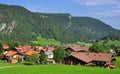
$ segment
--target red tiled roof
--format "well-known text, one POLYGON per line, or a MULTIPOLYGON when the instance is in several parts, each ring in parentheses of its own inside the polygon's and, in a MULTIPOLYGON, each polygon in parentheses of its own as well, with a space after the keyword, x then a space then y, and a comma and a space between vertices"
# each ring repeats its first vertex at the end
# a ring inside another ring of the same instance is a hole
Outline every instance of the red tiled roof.
POLYGON ((39 52, 35 51, 29 51, 24 54, 29 56, 33 54, 34 53, 35 54, 39 54, 39 52))
POLYGON ((47 50, 54 51, 55 49, 55 47, 50 46, 42 49, 40 50, 43 50, 45 53, 47 50))
POLYGON ((14 55, 18 52, 13 51, 9 51, 5 54, 4 55, 9 57, 14 55))
POLYGON ((76 58, 86 62, 95 61, 101 61, 110 62, 112 59, 112 54, 110 53, 101 53, 87 52, 72 52, 71 55, 72 56, 76 58))
POLYGON ((55 50, 55 47, 50 46, 46 49, 53 51, 55 50))
POLYGON ((27 46, 17 47, 14 48, 19 52, 24 53, 35 49, 31 48, 33 47, 28 45, 27 46))
POLYGON ((4 50, 9 49, 9 46, 5 45, 3 45, 3 49, 6 49, 4 50))
POLYGON ((73 50, 74 51, 88 51, 89 49, 89 47, 83 47, 79 45, 73 45, 75 46, 70 46, 65 49, 69 48, 73 50))

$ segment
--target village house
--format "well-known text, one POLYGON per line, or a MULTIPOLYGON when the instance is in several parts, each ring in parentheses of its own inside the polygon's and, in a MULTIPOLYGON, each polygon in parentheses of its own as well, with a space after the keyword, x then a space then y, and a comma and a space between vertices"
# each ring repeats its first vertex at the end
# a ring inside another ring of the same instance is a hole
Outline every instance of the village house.
POLYGON ((39 52, 44 48, 41 46, 36 46, 35 45, 34 50, 39 52))
POLYGON ((15 50, 19 53, 24 53, 29 51, 34 50, 32 46, 26 45, 27 46, 15 47, 15 50))
POLYGON ((12 58, 11 57, 10 62, 14 64, 18 63, 18 59, 14 58, 12 58))
POLYGON ((40 55, 42 51, 43 52, 48 56, 47 61, 47 63, 51 64, 49 63, 54 63, 55 61, 53 59, 54 54, 53 53, 55 49, 55 47, 51 46, 46 46, 48 47, 44 48, 41 46, 37 46, 33 47, 28 45, 23 46, 15 47, 11 50, 9 50, 9 46, 5 45, 3 46, 4 52, 4 60, 7 60, 7 62, 16 63, 19 61, 23 61, 29 56, 33 54, 37 54, 40 55))
POLYGON ((48 50, 52 51, 53 53, 55 49, 56 48, 52 46, 48 46, 46 47, 41 49, 40 52, 46 52, 48 50))
POLYGON ((33 54, 36 54, 38 57, 40 55, 38 51, 32 50, 28 51, 24 53, 24 58, 25 60, 30 56, 33 54))
POLYGON ((115 60, 115 59, 113 55, 114 54, 108 53, 101 53, 87 52, 73 52, 69 55, 71 56, 66 57, 64 60, 65 64, 71 64, 75 65, 79 64, 84 65, 96 66, 105 67, 110 67, 108 66, 112 64, 113 65, 115 64, 113 64, 115 60))
POLYGON ((45 49, 43 50, 46 50, 45 53, 48 57, 47 58, 47 63, 50 64, 55 64, 55 62, 53 58, 54 57, 54 53, 53 53, 55 49, 55 47, 51 46, 50 46, 45 49))
POLYGON ((35 52, 34 51, 33 47, 29 45, 24 45, 26 46, 14 47, 14 49, 15 51, 19 53, 17 53, 19 56, 19 60, 24 61, 26 57, 26 56, 31 55, 32 52, 31 51, 35 52), (29 51, 30 51, 30 52, 29 53, 29 51))
POLYGON ((3 49, 5 50, 9 50, 9 46, 7 45, 3 45, 3 49))
POLYGON ((78 45, 70 45, 72 46, 67 46, 65 49, 65 51, 70 50, 70 51, 79 52, 85 52, 89 51, 89 47, 85 47, 78 45))
POLYGON ((47 61, 47 63, 50 64, 55 64, 54 58, 53 60, 54 55, 53 51, 49 50, 48 50, 44 53, 48 56, 47 61))
POLYGON ((35 54, 39 55, 39 52, 38 51, 34 51, 32 50, 25 53, 26 56, 31 56, 29 55, 35 54))
POLYGON ((3 50, 4 48, 3 53, 3 54, 7 53, 9 50, 9 46, 5 45, 3 45, 3 50))
POLYGON ((18 56, 16 51, 9 50, 8 52, 4 54, 4 60, 7 60, 7 62, 16 63, 18 62, 18 56))
MULTIPOLYGON (((71 52, 71 53, 68 57, 64 58, 64 63, 66 64, 75 65, 80 64, 86 66, 95 66, 106 67, 115 68, 114 63, 115 59, 113 54, 111 53, 103 53, 87 52, 89 51, 89 47, 84 47, 77 45, 71 45, 73 46, 69 46, 65 48, 65 51, 70 50, 71 52)), ((28 45, 19 47, 14 47, 14 52, 13 50, 9 50, 9 46, 4 45, 3 47, 4 51, 4 59, 8 61, 9 62, 13 63, 17 63, 19 60, 20 58, 22 62, 23 61, 24 61, 25 58, 33 54, 37 54, 40 55, 41 53, 45 53, 47 56, 47 63, 50 64, 55 64, 55 62, 53 58, 54 56, 55 47, 51 46, 46 46, 48 47, 44 48, 40 46, 35 46, 33 49, 33 47, 28 45)))

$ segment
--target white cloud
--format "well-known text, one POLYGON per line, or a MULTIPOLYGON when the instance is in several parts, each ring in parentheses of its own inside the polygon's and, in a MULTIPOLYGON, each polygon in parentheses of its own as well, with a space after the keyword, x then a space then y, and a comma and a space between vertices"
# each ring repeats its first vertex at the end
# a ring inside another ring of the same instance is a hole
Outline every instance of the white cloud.
POLYGON ((102 12, 99 12, 95 14, 98 16, 113 16, 111 17, 116 16, 120 16, 120 9, 113 9, 115 10, 110 10, 102 12))
POLYGON ((101 5, 105 5, 116 4, 120 3, 120 0, 74 0, 75 2, 85 5, 90 6, 101 5))

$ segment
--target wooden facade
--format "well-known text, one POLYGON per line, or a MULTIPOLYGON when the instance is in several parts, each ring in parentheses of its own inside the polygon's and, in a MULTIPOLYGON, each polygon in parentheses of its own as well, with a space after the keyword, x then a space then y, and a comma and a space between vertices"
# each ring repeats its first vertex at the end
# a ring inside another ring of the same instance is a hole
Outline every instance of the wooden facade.
POLYGON ((113 54, 105 53, 96 53, 82 52, 73 52, 69 55, 71 56, 69 56, 64 59, 64 63, 67 64, 72 65, 76 65, 81 64, 79 65, 93 66, 107 67, 110 67, 108 66, 112 64, 112 66, 114 66, 114 62, 115 60, 113 56, 111 55, 113 54))
POLYGON ((87 64, 87 63, 83 61, 72 56, 71 56, 64 58, 64 63, 67 64, 72 65, 76 65, 80 64, 83 65, 87 64))

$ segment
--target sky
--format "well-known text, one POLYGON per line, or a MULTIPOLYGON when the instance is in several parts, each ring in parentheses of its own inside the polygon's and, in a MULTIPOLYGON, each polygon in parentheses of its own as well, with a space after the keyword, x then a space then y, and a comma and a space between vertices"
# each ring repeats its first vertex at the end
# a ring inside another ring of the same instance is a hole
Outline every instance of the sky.
POLYGON ((23 6, 24 7, 33 12, 49 13, 69 13, 73 16, 81 16, 79 17, 84 16, 91 17, 99 19, 109 25, 112 26, 112 27, 120 30, 120 0, 0 0, 0 4, 15 5, 23 6))

